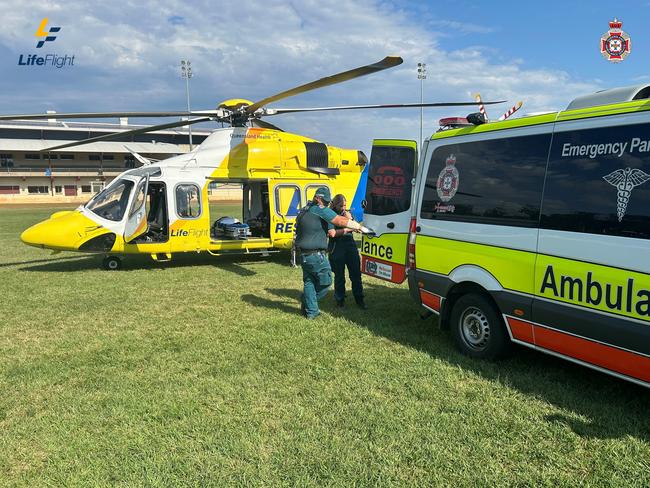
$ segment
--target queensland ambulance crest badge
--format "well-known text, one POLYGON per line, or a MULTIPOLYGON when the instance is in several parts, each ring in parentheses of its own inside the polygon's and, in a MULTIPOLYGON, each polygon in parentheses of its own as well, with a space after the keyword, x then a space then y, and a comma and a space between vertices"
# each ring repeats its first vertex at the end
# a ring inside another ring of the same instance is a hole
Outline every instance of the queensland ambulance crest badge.
POLYGON ((456 159, 455 155, 451 154, 446 158, 446 165, 439 174, 437 182, 437 192, 438 196, 442 202, 447 202, 453 198, 457 191, 459 184, 459 173, 455 165, 456 163, 456 159))
POLYGON ((608 61, 616 63, 623 61, 627 55, 629 55, 631 51, 631 41, 630 36, 621 29, 622 25, 622 22, 615 18, 613 21, 609 22, 610 30, 601 37, 600 49, 601 53, 608 61))

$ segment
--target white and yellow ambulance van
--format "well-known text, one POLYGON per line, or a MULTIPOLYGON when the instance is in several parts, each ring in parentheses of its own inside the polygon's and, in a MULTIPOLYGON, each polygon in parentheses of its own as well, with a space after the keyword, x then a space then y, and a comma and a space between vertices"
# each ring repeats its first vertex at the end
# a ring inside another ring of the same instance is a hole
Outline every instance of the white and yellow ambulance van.
POLYGON ((439 315, 441 327, 450 329, 460 350, 472 357, 492 359, 503 355, 513 341, 650 387, 650 99, 650 86, 610 89, 574 100, 565 111, 440 131, 425 142, 419 162, 414 141, 380 140, 373 145, 366 197, 365 224, 376 232, 376 237, 364 237, 361 248, 363 273, 398 283, 407 279, 413 298, 426 309, 439 315))

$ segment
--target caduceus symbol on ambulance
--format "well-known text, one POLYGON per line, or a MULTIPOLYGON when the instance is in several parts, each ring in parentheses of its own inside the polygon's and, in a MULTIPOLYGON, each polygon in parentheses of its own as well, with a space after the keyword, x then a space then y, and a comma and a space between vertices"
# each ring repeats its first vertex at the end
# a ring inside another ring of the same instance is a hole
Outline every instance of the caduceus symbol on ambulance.
POLYGON ((603 177, 604 180, 617 188, 617 214, 619 222, 623 219, 628 205, 632 190, 636 187, 650 180, 650 176, 639 169, 628 168, 623 169, 619 169, 603 177))

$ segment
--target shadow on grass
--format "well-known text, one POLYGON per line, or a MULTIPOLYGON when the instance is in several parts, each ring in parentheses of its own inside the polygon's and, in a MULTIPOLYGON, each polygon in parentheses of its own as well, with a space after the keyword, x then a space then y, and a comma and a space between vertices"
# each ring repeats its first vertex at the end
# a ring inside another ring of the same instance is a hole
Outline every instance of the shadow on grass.
POLYGON ((269 308, 275 311, 281 310, 283 312, 291 314, 298 314, 300 310, 300 307, 297 300, 279 302, 276 300, 272 300, 251 294, 246 294, 241 296, 241 299, 245 302, 253 306, 269 308))
MULTIPOLYGON (((321 310, 336 316, 342 316, 377 335, 426 353, 433 357, 475 373, 491 381, 497 382, 527 395, 552 404, 567 412, 546 416, 545 420, 550 423, 561 423, 581 437, 603 439, 630 436, 646 441, 650 440, 650 418, 647 414, 647 406, 650 400, 650 391, 642 387, 564 360, 523 347, 516 347, 511 357, 502 361, 490 362, 470 359, 462 355, 455 349, 450 334, 437 327, 437 319, 421 320, 418 315, 419 311, 412 299, 407 288, 398 288, 365 283, 368 311, 363 311, 352 305, 338 310, 331 293, 321 303, 321 310)), ((247 301, 253 305, 298 312, 298 301, 302 290, 279 288, 266 290, 284 301, 280 306, 277 301, 256 298, 247 301), (287 299, 296 304, 289 307, 287 299)))
MULTIPOLYGON (((119 272, 135 270, 162 270, 170 268, 198 266, 214 266, 229 272, 245 277, 255 276, 256 272, 246 267, 248 265, 263 262, 269 262, 289 266, 289 258, 287 253, 272 254, 268 256, 239 254, 233 255, 212 256, 206 253, 185 253, 174 255, 172 261, 166 262, 155 262, 147 255, 127 255, 122 258, 123 268, 119 272)), ((103 255, 80 255, 76 256, 12 263, 13 266, 28 265, 20 268, 21 271, 38 272, 75 272, 101 269, 103 255)))
POLYGON ((79 256, 66 256, 68 257, 63 257, 44 259, 33 260, 12 262, 0 263, 0 268, 15 266, 34 264, 41 263, 50 263, 74 259, 79 259, 79 256))

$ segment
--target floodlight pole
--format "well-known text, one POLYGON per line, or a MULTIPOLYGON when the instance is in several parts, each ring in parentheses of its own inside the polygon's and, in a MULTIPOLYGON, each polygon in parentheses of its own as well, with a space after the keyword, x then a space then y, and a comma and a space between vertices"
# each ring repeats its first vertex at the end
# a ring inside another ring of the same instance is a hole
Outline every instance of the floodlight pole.
MULTIPOLYGON (((418 78, 420 81, 420 89, 421 87, 420 94, 420 103, 423 104, 423 82, 426 78, 426 63, 418 63, 418 78)), ((423 108, 421 105, 420 110, 420 135, 419 144, 421 148, 423 141, 423 108)))
MULTIPOLYGON (((181 60, 181 72, 182 78, 184 78, 186 82, 186 92, 187 102, 188 120, 191 118, 190 111, 191 113, 190 104, 189 79, 193 76, 192 71, 191 64, 190 60, 181 60)), ((189 141, 190 151, 193 151, 192 132, 191 125, 188 125, 189 135, 189 141)))

